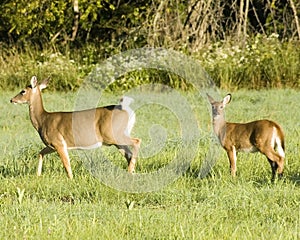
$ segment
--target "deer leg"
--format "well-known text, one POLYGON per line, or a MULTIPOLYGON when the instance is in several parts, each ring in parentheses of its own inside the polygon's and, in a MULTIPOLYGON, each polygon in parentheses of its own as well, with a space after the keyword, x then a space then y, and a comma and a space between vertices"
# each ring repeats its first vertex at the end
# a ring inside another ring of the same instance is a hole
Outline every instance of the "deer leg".
POLYGON ((56 149, 60 157, 67 172, 69 178, 72 179, 73 177, 72 171, 70 163, 69 155, 67 149, 67 147, 65 146, 59 146, 61 147, 56 147, 56 149))
POLYGON ((284 158, 282 157, 272 149, 272 150, 265 152, 263 152, 263 153, 268 159, 271 165, 272 169, 272 180, 276 179, 275 178, 276 172, 277 172, 279 177, 282 177, 283 173, 284 162, 284 158))
POLYGON ((135 169, 135 165, 137 160, 139 150, 141 142, 141 140, 137 138, 131 138, 131 144, 133 147, 132 155, 128 168, 128 172, 133 173, 135 169))
POLYGON ((119 150, 121 154, 125 157, 128 163, 129 166, 131 158, 132 157, 132 153, 127 145, 116 145, 116 146, 119 150))
POLYGON ((231 172, 231 174, 234 178, 236 175, 236 158, 237 160, 236 150, 234 146, 230 149, 226 150, 227 151, 227 155, 229 159, 230 166, 231 172))
POLYGON ((141 140, 137 138, 131 138, 127 136, 124 135, 122 138, 122 141, 119 142, 123 144, 114 144, 125 157, 128 163, 128 171, 129 173, 133 173, 135 171, 135 167, 138 155, 138 153, 140 146, 141 140), (130 151, 129 146, 132 146, 132 152, 130 151))
POLYGON ((54 152, 55 150, 47 146, 48 147, 46 147, 40 151, 39 156, 38 166, 37 171, 37 176, 41 176, 42 170, 43 161, 43 157, 47 154, 54 152))
POLYGON ((271 181, 273 182, 275 179, 276 172, 278 168, 278 164, 270 159, 268 157, 268 160, 271 166, 272 172, 272 176, 271 181))

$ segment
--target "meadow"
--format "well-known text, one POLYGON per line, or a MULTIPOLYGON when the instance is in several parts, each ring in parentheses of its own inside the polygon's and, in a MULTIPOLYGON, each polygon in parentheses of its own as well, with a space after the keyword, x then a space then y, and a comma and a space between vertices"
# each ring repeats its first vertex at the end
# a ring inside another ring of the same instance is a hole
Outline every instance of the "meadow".
MULTIPOLYGON (((265 157, 259 154, 238 154, 237 177, 233 179, 229 173, 229 164, 224 150, 218 146, 218 160, 209 173, 201 179, 198 175, 210 145, 214 141, 211 135, 210 112, 206 99, 196 98, 188 94, 180 93, 185 96, 190 107, 195 113, 201 135, 196 147, 197 154, 191 160, 189 168, 175 180, 158 189, 151 191, 121 191, 102 183, 99 179, 91 174, 84 161, 76 151, 70 152, 72 166, 75 179, 69 180, 57 154, 46 155, 41 178, 36 176, 38 152, 42 149, 43 144, 31 124, 28 113, 28 106, 13 106, 8 101, 18 92, 2 91, 0 97, 0 144, 2 150, 0 154, 0 239, 300 239, 300 185, 299 137, 300 133, 299 91, 288 89, 275 89, 273 90, 239 90, 232 92, 233 99, 226 109, 226 116, 229 121, 243 122, 258 119, 268 118, 277 121, 284 129, 286 136, 286 163, 283 179, 271 184, 271 169, 265 157)), ((132 134, 143 140, 136 172, 146 174, 156 171, 168 165, 179 152, 178 145, 181 135, 179 118, 171 107, 165 107, 163 103, 141 105, 136 111, 137 122, 132 134), (157 143, 160 139, 164 139, 163 143, 157 143)), ((43 96, 45 108, 50 111, 68 111, 73 109, 76 96, 75 92, 64 93, 46 90, 43 96)), ((126 171, 126 162, 113 147, 104 147, 100 150, 111 160, 112 164, 126 171)), ((101 98, 99 105, 115 104, 120 96, 109 93, 101 98)), ((165 100, 170 99, 170 92, 153 92, 165 100)), ((139 106, 141 99, 137 93, 129 93, 138 96, 133 106, 139 106)), ((220 92, 221 97, 228 92, 220 92)))

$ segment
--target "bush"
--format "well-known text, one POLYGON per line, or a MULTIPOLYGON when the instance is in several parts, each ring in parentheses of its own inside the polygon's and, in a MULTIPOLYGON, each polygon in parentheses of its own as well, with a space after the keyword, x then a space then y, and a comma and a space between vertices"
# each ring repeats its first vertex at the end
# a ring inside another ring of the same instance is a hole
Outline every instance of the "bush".
POLYGON ((300 61, 299 57, 300 53, 299 48, 299 42, 290 41, 288 42, 280 42, 276 34, 266 37, 258 34, 254 39, 250 40, 243 46, 231 42, 217 43, 212 45, 196 54, 195 57, 200 59, 203 66, 215 81, 220 88, 249 88, 253 89, 277 87, 294 87, 298 88, 300 85, 300 61))
MULTIPOLYGON (((207 71, 218 87, 230 89, 236 89, 243 88, 252 89, 289 87, 296 88, 300 88, 300 53, 299 42, 290 41, 286 42, 281 42, 276 34, 266 37, 258 34, 254 39, 248 40, 245 45, 238 45, 230 41, 219 42, 208 46, 191 55, 197 60, 200 60, 202 67, 207 71)), ((99 54, 102 50, 93 45, 86 45, 79 50, 71 51, 66 48, 61 52, 56 49, 50 48, 41 51, 29 46, 22 50, 14 48, 3 48, 4 50, 0 56, 0 89, 10 89, 8 90, 25 87, 32 75, 37 75, 39 79, 46 77, 51 76, 53 84, 50 87, 63 91, 76 90, 80 85, 83 80, 91 71, 95 66, 103 60, 99 54)), ((191 87, 186 81, 175 74, 156 70, 144 69, 128 73, 110 85, 108 90, 115 91, 127 90, 143 83, 161 83, 178 89, 187 90, 191 87)))
POLYGON ((29 83, 31 76, 37 75, 39 79, 45 78, 51 76, 53 84, 48 87, 64 91, 77 89, 80 84, 81 80, 84 76, 81 66, 73 60, 62 54, 49 50, 40 51, 27 47, 26 49, 21 51, 18 49, 7 49, 3 51, 0 57, 0 89, 11 90, 22 88, 29 83))

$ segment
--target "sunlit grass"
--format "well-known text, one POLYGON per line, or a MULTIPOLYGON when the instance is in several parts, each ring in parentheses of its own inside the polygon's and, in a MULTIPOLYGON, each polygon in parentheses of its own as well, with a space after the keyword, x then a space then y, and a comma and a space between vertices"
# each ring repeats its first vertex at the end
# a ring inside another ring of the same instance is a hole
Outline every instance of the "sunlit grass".
MULTIPOLYGON (((14 106, 9 103, 9 99, 17 93, 2 91, 0 99, 1 116, 0 121, 0 142, 2 150, 0 154, 0 222, 1 226, 0 239, 185 239, 298 239, 300 235, 299 183, 300 179, 299 144, 299 126, 300 113, 298 109, 299 91, 288 90, 238 91, 232 93, 232 102, 227 106, 226 115, 228 121, 237 122, 244 122, 256 119, 269 118, 281 124, 286 134, 286 154, 288 162, 286 166, 284 179, 270 183, 271 171, 268 161, 261 154, 239 154, 237 165, 238 176, 235 180, 231 178, 229 172, 229 164, 224 150, 220 147, 219 159, 209 175, 200 180, 197 175, 210 144, 210 139, 203 134, 198 149, 198 156, 192 161, 190 169, 175 181, 158 191, 146 193, 135 193, 121 192, 103 184, 91 175, 75 151, 70 153, 74 179, 69 181, 57 154, 52 154, 45 157, 43 172, 41 177, 36 176, 37 159, 38 153, 44 146, 31 125, 28 115, 28 106, 14 106)), ((146 139, 141 151, 150 141, 149 128, 153 123, 160 124, 165 123, 163 113, 170 116, 170 120, 165 128, 170 141, 180 137, 177 118, 172 119, 173 114, 154 105, 155 114, 149 114, 148 108, 140 108, 137 112, 137 124, 133 131, 134 135, 146 139)), ((176 151, 176 145, 171 141, 160 151, 146 158, 142 154, 137 167, 137 173, 149 173, 161 168, 170 161, 176 151)), ((48 110, 72 110, 76 94, 46 91, 43 95, 45 106, 48 110)), ((198 107, 197 119, 201 119, 199 125, 203 133, 210 131, 210 116, 204 101, 195 102, 192 98, 190 104, 198 107)), ((102 151, 107 154, 114 164, 126 171, 126 162, 114 147, 107 148, 103 147, 102 151)), ((105 104, 115 103, 119 96, 109 96, 100 99, 105 104)))

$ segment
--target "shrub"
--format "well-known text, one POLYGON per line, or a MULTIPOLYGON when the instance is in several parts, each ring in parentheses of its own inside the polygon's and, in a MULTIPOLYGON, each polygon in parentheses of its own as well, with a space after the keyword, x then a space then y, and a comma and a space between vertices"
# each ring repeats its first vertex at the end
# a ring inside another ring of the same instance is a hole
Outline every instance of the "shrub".
POLYGON ((204 67, 215 81, 221 88, 255 88, 253 89, 276 87, 300 87, 300 61, 299 42, 290 41, 288 42, 280 42, 277 35, 273 34, 267 37, 258 34, 254 39, 248 40, 245 46, 239 45, 235 42, 219 42, 203 49, 201 52, 197 53, 195 57, 200 59, 204 67))

